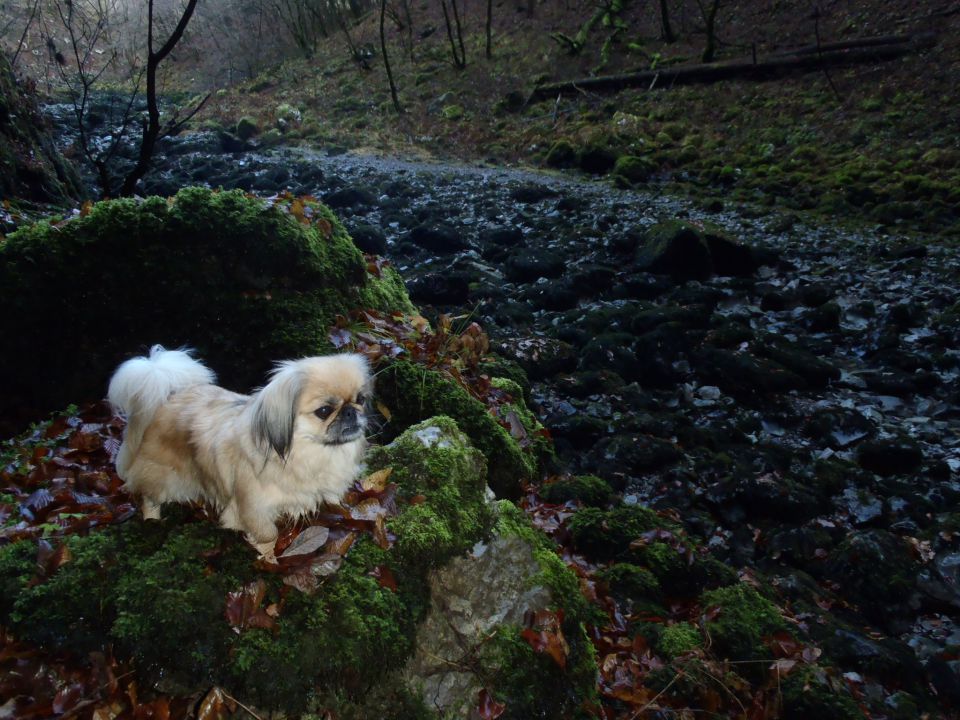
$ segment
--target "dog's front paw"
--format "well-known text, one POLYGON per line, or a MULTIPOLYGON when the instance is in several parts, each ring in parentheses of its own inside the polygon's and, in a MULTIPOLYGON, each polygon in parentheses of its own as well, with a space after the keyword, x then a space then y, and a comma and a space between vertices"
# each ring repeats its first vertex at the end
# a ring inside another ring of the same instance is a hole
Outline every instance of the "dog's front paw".
POLYGON ((260 542, 254 540, 248 536, 247 540, 258 552, 260 556, 259 559, 271 564, 278 564, 278 563, 275 553, 275 540, 260 542))

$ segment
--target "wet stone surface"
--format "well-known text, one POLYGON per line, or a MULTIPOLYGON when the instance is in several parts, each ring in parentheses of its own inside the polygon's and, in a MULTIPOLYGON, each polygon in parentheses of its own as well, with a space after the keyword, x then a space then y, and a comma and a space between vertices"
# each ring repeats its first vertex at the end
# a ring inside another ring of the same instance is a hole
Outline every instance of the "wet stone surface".
POLYGON ((825 631, 821 643, 844 671, 867 673, 883 684, 902 671, 946 698, 960 688, 952 647, 960 643, 960 631, 949 618, 960 605, 960 434, 960 291, 960 252, 867 228, 855 231, 808 225, 774 211, 739 214, 732 207, 711 214, 665 196, 616 190, 602 184, 519 171, 424 164, 287 149, 227 153, 213 134, 170 140, 143 191, 167 195, 185 183, 242 188, 261 193, 312 194, 331 203, 364 248, 383 252, 404 276, 413 299, 426 313, 452 312, 482 323, 502 355, 521 365, 532 383, 531 396, 567 470, 601 476, 629 502, 674 510, 689 532, 725 563, 763 570, 786 602, 830 597, 821 607, 843 608, 844 628, 825 631))

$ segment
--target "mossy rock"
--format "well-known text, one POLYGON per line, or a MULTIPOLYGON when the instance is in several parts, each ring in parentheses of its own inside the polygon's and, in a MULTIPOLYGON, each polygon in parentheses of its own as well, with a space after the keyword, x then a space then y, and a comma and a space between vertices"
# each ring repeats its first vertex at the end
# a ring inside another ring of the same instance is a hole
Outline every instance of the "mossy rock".
MULTIPOLYGON (((821 720, 858 720, 864 716, 857 703, 851 695, 847 683, 836 669, 801 665, 781 681, 781 688, 785 720, 806 720, 810 718, 821 720)), ((919 717, 919 714, 910 717, 919 717)))
POLYGON ((656 163, 650 159, 645 157, 630 155, 625 155, 618 158, 613 168, 613 175, 623 179, 632 184, 646 181, 657 168, 656 163))
POLYGON ((698 628, 688 622, 683 622, 666 626, 660 634, 656 648, 669 659, 695 651, 703 646, 703 638, 698 628))
POLYGON ((608 482, 598 477, 590 475, 563 478, 543 487, 540 494, 543 499, 552 503, 562 503, 570 501, 577 501, 589 506, 603 507, 609 503, 613 497, 613 490, 608 482))
POLYGON ((490 539, 430 576, 431 585, 444 591, 432 593, 431 609, 418 633, 416 652, 403 673, 409 685, 420 688, 424 700, 436 708, 445 717, 468 717, 476 706, 479 689, 484 688, 507 707, 503 717, 521 719, 533 717, 576 717, 584 703, 596 701, 596 661, 585 627, 601 620, 598 612, 582 596, 576 576, 563 563, 551 542, 531 525, 524 513, 507 500, 496 504, 497 521, 490 539), (548 654, 535 651, 522 635, 527 616, 538 612, 559 619, 559 625, 568 649, 562 664, 548 654), (459 662, 469 655, 471 663, 459 662))
POLYGON ((131 659, 141 680, 166 693, 184 695, 219 684, 246 702, 291 713, 302 712, 314 697, 335 698, 349 707, 363 706, 371 688, 385 693, 393 670, 399 670, 411 652, 417 626, 429 603, 427 574, 488 536, 494 520, 486 495, 484 459, 449 418, 434 418, 409 430, 392 445, 376 450, 370 467, 393 467, 391 481, 398 483, 398 514, 387 525, 397 538, 393 547, 385 551, 364 535, 353 544, 336 574, 326 577, 314 594, 283 590, 279 576, 260 572, 254 563, 256 554, 239 533, 222 529, 209 521, 196 521, 186 508, 172 508, 163 521, 134 521, 66 539, 69 560, 50 577, 34 584, 37 543, 27 539, 0 549, 3 589, 0 619, 20 639, 47 650, 67 650, 81 655, 112 645, 120 656, 131 659), (274 630, 246 629, 237 635, 223 616, 227 595, 258 579, 266 583, 264 606, 282 601, 274 630), (379 567, 388 567, 397 581, 396 591, 382 585, 370 572, 379 567))
POLYGON ((623 505, 609 510, 604 510, 597 508, 583 508, 574 515, 569 524, 569 528, 574 542, 578 549, 590 556, 599 559, 609 559, 629 555, 629 544, 649 531, 661 529, 671 531, 680 530, 677 525, 660 517, 652 510, 636 505, 623 505))
POLYGON ((744 582, 705 592, 701 598, 701 605, 711 614, 708 608, 718 607, 717 615, 704 624, 717 652, 733 660, 762 661, 772 659, 772 654, 764 642, 764 637, 787 631, 788 626, 775 605, 744 582))
POLYGON ((647 605, 661 602, 663 593, 659 580, 649 569, 628 563, 616 563, 598 572, 597 579, 606 583, 612 596, 621 602, 627 601, 634 605, 647 605))
POLYGON ((0 414, 9 421, 15 410, 27 418, 103 395, 110 372, 123 360, 157 342, 169 347, 190 346, 216 371, 223 385, 243 392, 261 383, 274 361, 333 351, 326 334, 337 316, 358 307, 405 312, 414 311, 398 274, 386 267, 378 278, 366 272, 363 256, 334 215, 321 203, 310 204, 314 224, 307 225, 279 207, 237 191, 221 192, 187 187, 172 198, 127 199, 95 203, 87 214, 64 222, 44 221, 12 233, 0 247, 0 315, 6 348, 0 360, 0 414))
POLYGON ((548 166, 556 168, 571 168, 575 166, 577 162, 576 151, 573 146, 569 141, 561 139, 553 143, 549 149, 546 156, 545 161, 548 166))
POLYGON ((0 198, 8 200, 16 198, 32 201, 61 203, 80 198, 85 194, 79 174, 61 155, 53 138, 44 130, 45 123, 36 99, 19 85, 5 53, 0 53, 0 198))
POLYGON ((391 416, 387 430, 404 428, 423 419, 436 415, 447 415, 453 418, 488 460, 488 483, 498 496, 510 498, 518 497, 523 483, 536 479, 540 461, 549 446, 537 442, 539 425, 523 404, 522 391, 513 383, 517 395, 505 412, 513 411, 511 418, 524 426, 526 448, 488 411, 486 407, 449 376, 440 371, 405 361, 394 361, 377 373, 377 392, 379 401, 387 407, 391 416))
POLYGON ((243 116, 237 122, 235 128, 235 134, 242 140, 248 140, 260 133, 259 127, 255 119, 248 116, 243 116))

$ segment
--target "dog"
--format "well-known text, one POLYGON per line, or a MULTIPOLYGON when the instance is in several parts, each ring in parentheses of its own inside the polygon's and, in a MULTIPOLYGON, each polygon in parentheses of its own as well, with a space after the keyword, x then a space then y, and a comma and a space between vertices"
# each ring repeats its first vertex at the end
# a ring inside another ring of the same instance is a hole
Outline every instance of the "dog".
POLYGON ((299 517, 314 511, 322 502, 338 504, 359 473, 366 447, 366 405, 372 391, 372 379, 367 360, 360 354, 340 354, 278 362, 267 385, 247 397, 217 386, 214 373, 184 349, 167 350, 157 344, 146 357, 137 357, 120 364, 110 380, 107 399, 118 413, 127 418, 127 426, 115 467, 126 488, 139 499, 144 519, 160 519, 162 503, 202 500, 218 511, 221 526, 242 531, 265 560, 275 562, 274 545, 278 535, 277 519, 284 515, 299 517))

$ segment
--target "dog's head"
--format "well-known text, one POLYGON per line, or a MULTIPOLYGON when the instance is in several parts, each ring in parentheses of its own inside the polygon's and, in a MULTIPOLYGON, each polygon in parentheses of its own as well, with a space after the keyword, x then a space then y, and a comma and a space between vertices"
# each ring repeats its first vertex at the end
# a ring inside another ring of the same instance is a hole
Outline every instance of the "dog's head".
POLYGON ((294 442, 301 440, 334 446, 363 440, 366 426, 366 403, 372 391, 372 380, 366 359, 360 354, 340 354, 278 363, 269 383, 255 396, 253 431, 258 446, 273 449, 283 460, 287 457, 294 442))

